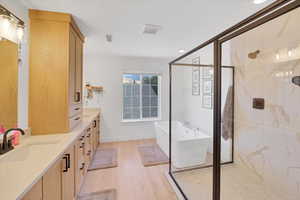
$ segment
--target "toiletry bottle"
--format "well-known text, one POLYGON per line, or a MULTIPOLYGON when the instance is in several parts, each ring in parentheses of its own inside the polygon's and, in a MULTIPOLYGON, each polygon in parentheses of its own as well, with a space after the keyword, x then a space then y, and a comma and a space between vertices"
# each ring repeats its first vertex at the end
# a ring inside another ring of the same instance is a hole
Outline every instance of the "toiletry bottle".
POLYGON ((12 140, 13 146, 15 146, 19 145, 19 143, 20 133, 18 131, 14 131, 13 134, 13 142, 12 140))
POLYGON ((0 125, 0 134, 6 133, 4 132, 6 131, 3 125, 0 125))
MULTIPOLYGON (((20 141, 20 132, 18 131, 14 131, 13 134, 13 138, 12 142, 13 146, 15 146, 19 145, 20 141)), ((14 128, 18 128, 16 124, 14 128)))

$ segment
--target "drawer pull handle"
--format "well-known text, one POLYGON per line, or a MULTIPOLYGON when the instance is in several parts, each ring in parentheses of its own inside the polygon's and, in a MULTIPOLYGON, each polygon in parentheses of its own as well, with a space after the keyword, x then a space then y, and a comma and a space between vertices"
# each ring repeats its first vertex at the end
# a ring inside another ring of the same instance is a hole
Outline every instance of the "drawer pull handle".
POLYGON ((90 149, 87 153, 87 156, 90 156, 91 155, 91 151, 90 149))
POLYGON ((81 119, 82 118, 78 117, 73 120, 76 120, 77 121, 81 119))
POLYGON ((65 159, 65 164, 66 162, 65 169, 64 168, 63 172, 68 172, 68 164, 69 166, 68 162, 69 164, 68 159, 67 155, 66 155, 62 158, 65 159))
POLYGON ((80 147, 81 148, 83 148, 85 144, 86 143, 82 143, 80 147))
POLYGON ((71 167, 70 154, 68 154, 70 153, 66 154, 68 162, 67 165, 68 169, 71 167))
POLYGON ((76 111, 80 110, 80 108, 75 108, 76 111))
POLYGON ((76 92, 75 101, 76 102, 80 102, 81 98, 81 93, 80 92, 76 92))
POLYGON ((79 169, 82 170, 84 169, 85 163, 82 163, 82 167, 79 169))

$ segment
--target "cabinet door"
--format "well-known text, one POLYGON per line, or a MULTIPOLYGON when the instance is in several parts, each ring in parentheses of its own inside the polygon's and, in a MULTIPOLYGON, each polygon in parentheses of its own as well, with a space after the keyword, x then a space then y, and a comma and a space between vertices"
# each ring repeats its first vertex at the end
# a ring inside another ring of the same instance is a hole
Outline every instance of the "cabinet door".
POLYGON ((96 134, 97 134, 95 127, 92 131, 92 147, 93 155, 95 153, 97 145, 96 147, 97 144, 96 143, 97 138, 96 134))
POLYGON ((22 199, 23 200, 41 200, 43 199, 42 188, 42 180, 41 180, 37 182, 33 187, 22 199))
POLYGON ((69 101, 71 105, 76 102, 78 97, 76 95, 76 34, 71 27, 70 31, 69 51, 69 101))
POLYGON ((75 183, 76 193, 77 195, 80 191, 81 186, 83 179, 85 167, 84 154, 84 145, 85 147, 84 140, 84 135, 82 135, 78 140, 75 145, 75 183))
POLYGON ((82 102, 82 82, 83 64, 83 44, 79 37, 77 37, 76 40, 76 94, 78 98, 77 100, 78 104, 80 102, 82 102))
POLYGON ((90 126, 87 130, 86 137, 86 144, 87 142, 86 149, 86 154, 88 163, 90 162, 92 154, 92 131, 91 124, 90 126))
POLYGON ((75 154, 74 150, 75 150, 74 146, 71 146, 65 153, 62 162, 62 199, 65 200, 73 200, 75 196, 75 154))
POLYGON ((97 130, 97 120, 95 120, 97 119, 93 120, 93 134, 92 132, 93 136, 93 142, 92 140, 93 146, 93 150, 95 153, 97 146, 97 133, 98 135, 97 130))
POLYGON ((61 180, 62 178, 61 174, 62 176, 61 170, 62 172, 62 164, 61 160, 58 160, 46 173, 43 177, 43 200, 61 200, 62 194, 62 184, 61 180))
POLYGON ((100 133, 101 135, 100 130, 100 116, 98 116, 96 122, 96 148, 97 148, 100 142, 100 133))

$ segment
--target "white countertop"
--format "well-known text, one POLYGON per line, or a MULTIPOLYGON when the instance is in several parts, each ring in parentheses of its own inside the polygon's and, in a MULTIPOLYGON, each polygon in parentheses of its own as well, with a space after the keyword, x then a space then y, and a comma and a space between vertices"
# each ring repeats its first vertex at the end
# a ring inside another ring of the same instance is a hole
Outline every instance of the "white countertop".
POLYGON ((23 139, 20 145, 13 150, 5 154, 0 156, 0 197, 4 200, 19 200, 31 189, 34 184, 38 182, 45 173, 63 154, 71 144, 75 142, 80 135, 88 126, 92 120, 96 118, 100 111, 99 109, 84 109, 82 123, 73 129, 70 133, 39 136, 29 136, 23 139))

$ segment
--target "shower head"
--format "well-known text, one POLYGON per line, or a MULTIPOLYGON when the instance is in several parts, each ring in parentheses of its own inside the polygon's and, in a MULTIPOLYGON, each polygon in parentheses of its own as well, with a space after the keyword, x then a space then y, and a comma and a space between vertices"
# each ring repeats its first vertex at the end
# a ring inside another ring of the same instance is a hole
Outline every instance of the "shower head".
POLYGON ((257 51, 249 53, 248 56, 248 58, 252 59, 256 59, 258 55, 260 52, 258 49, 257 51))
POLYGON ((300 86, 300 76, 296 76, 292 78, 292 83, 293 83, 298 86, 300 86))

